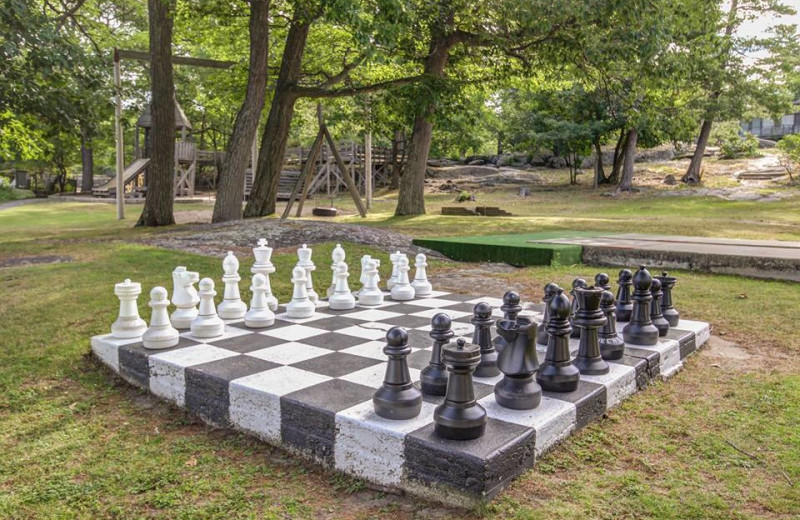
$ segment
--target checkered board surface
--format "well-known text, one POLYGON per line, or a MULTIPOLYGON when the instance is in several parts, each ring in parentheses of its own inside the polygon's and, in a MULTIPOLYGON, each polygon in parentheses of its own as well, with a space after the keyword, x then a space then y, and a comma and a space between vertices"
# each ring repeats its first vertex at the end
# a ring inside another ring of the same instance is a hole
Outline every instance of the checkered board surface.
MULTIPOLYGON (((372 395, 382 383, 387 362, 382 350, 387 329, 400 325, 408 330, 412 352, 408 358, 412 378, 418 382, 420 371, 429 363, 431 351, 430 318, 440 311, 451 315, 455 335, 470 338, 474 328, 470 323, 474 304, 484 300, 495 307, 494 317, 501 318, 500 299, 436 292, 431 297, 403 303, 386 300, 382 306, 333 312, 323 303, 313 318, 289 319, 281 306, 274 326, 266 329, 248 329, 241 320, 227 322, 224 336, 199 340, 186 331, 177 346, 167 350, 146 350, 138 340, 117 340, 108 335, 92 337, 92 351, 124 379, 192 412, 213 425, 239 429, 321 463, 388 488, 398 488, 444 501, 459 501, 490 498, 513 478, 532 465, 537 457, 560 440, 594 420, 657 377, 667 377, 679 369, 684 358, 709 339, 709 325, 684 319, 653 347, 627 346, 624 358, 610 363, 610 373, 603 376, 582 376, 578 390, 569 394, 545 392, 540 407, 526 411, 503 409, 494 402, 493 385, 502 378, 475 378, 475 394, 490 416, 484 437, 471 441, 448 441, 434 435, 433 412, 442 399, 425 396, 421 414, 413 420, 393 421, 380 418, 373 412, 372 395)), ((523 312, 539 322, 542 306, 529 304, 523 312)), ((574 356, 579 341, 571 339, 574 356)), ((539 347, 540 362, 547 348, 539 347)))

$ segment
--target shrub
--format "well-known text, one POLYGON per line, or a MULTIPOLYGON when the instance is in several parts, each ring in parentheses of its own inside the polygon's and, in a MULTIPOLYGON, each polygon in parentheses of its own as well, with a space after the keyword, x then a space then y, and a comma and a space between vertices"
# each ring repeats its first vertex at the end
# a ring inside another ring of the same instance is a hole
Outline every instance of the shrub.
POLYGON ((748 132, 741 136, 739 124, 735 122, 722 122, 714 128, 710 137, 711 142, 720 148, 720 157, 724 159, 732 159, 746 157, 757 157, 760 155, 758 151, 758 140, 754 135, 748 132))
POLYGON ((789 175, 790 180, 794 181, 793 175, 800 166, 800 135, 786 135, 777 143, 777 147, 779 154, 779 162, 786 170, 789 175))

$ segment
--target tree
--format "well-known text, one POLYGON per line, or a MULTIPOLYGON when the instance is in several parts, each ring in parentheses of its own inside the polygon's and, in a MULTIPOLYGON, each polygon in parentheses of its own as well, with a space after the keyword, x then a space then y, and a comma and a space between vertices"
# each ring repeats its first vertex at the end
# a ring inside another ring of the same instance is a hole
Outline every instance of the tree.
POLYGON ((151 135, 152 145, 152 152, 147 174, 147 193, 143 210, 136 226, 161 226, 174 224, 173 208, 174 200, 175 116, 175 92, 172 61, 172 35, 175 0, 148 0, 149 20, 150 31, 149 36, 151 58, 150 71, 152 99, 151 103, 152 123, 151 135))
POLYGON ((219 186, 212 221, 219 222, 240 219, 242 215, 243 192, 246 169, 249 157, 248 152, 256 135, 261 113, 265 103, 268 61, 269 19, 269 0, 251 0, 250 25, 250 63, 246 95, 235 121, 219 180, 219 186))

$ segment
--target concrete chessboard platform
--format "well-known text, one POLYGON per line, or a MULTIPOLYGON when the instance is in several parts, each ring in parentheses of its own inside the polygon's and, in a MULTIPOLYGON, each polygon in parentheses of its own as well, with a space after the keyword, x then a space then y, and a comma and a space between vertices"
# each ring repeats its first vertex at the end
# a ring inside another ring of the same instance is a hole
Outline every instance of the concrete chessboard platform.
MULTIPOLYGON (((429 334, 431 317, 439 311, 450 314, 456 336, 471 337, 473 306, 482 300, 495 307, 494 316, 500 318, 501 300, 434 291, 432 297, 401 303, 387 299, 381 306, 333 312, 323 304, 311 319, 289 319, 280 307, 273 327, 249 330, 242 321, 227 321, 224 336, 203 340, 185 332, 176 347, 163 350, 145 350, 140 340, 119 340, 105 334, 91 338, 93 354, 127 381, 185 409, 212 425, 240 430, 319 463, 366 480, 379 487, 405 491, 442 502, 465 506, 492 498, 515 477, 534 465, 537 458, 564 438, 598 418, 653 379, 670 376, 682 367, 683 359, 707 341, 711 330, 707 323, 683 320, 653 347, 627 346, 624 358, 610 363, 610 373, 603 376, 582 376, 578 390, 569 394, 545 392, 540 407, 522 412, 498 407, 492 390, 499 378, 475 378, 475 395, 488 412, 489 420, 484 437, 470 441, 443 440, 434 433, 433 410, 444 398, 425 397, 421 414, 412 420, 394 421, 378 417, 373 410, 372 395, 382 383, 387 361, 382 351, 386 331, 395 325, 407 328, 413 352, 408 357, 412 379, 418 383, 420 372, 429 362, 432 344, 429 334)), ((522 314, 541 320, 542 305, 527 304, 522 314)), ((576 354, 579 340, 571 339, 571 350, 576 354)), ((542 362, 546 348, 539 346, 539 357, 542 362)))

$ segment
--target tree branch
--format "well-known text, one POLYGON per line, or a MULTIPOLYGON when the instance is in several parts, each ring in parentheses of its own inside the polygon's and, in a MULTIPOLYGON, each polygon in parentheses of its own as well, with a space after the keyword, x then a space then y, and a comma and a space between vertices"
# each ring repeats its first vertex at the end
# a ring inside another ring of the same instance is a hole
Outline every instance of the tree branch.
POLYGON ((335 89, 328 89, 321 87, 299 86, 294 86, 291 90, 294 95, 299 98, 303 97, 308 98, 328 98, 343 97, 374 92, 395 86, 410 84, 420 80, 425 76, 421 75, 400 78, 357 87, 346 87, 335 89))

